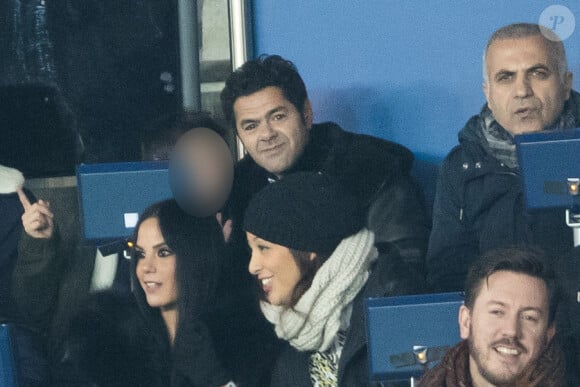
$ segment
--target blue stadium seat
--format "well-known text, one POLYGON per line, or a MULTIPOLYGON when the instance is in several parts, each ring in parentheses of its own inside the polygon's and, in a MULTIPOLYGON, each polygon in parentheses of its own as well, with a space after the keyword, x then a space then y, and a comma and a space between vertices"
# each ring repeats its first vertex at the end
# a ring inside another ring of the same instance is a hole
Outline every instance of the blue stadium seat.
POLYGON ((451 347, 461 340, 457 319, 459 309, 463 301, 463 293, 445 293, 373 298, 365 299, 366 330, 368 342, 369 366, 369 375, 374 382, 408 381, 412 378, 419 378, 427 368, 434 366, 444 355, 447 349, 451 347))
POLYGON ((1 324, 0 327, 0 386, 5 387, 16 387, 18 386, 16 378, 16 368, 14 356, 13 345, 10 332, 11 330, 11 326, 7 324, 1 324))

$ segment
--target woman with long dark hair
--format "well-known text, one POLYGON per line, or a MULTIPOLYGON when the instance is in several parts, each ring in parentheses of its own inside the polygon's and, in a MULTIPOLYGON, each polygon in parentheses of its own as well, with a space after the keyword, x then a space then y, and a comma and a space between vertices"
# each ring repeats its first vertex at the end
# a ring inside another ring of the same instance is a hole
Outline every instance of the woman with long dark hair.
POLYGON ((173 199, 152 205, 142 214, 135 230, 132 260, 133 291, 139 306, 162 354, 158 359, 164 359, 172 386, 223 386, 232 379, 224 370, 216 352, 208 326, 213 302, 216 295, 218 278, 220 274, 220 263, 226 252, 221 228, 214 217, 197 218, 185 213, 173 199))
POLYGON ((231 315, 220 306, 231 304, 236 294, 218 296, 218 282, 222 275, 221 265, 227 253, 221 227, 215 217, 194 217, 182 210, 174 199, 154 203, 142 213, 131 240, 131 278, 133 297, 124 300, 110 292, 98 293, 90 297, 82 311, 73 318, 69 332, 69 352, 75 365, 83 379, 98 387, 204 387, 237 386, 232 380, 238 376, 233 370, 238 352, 235 332, 224 332, 223 322, 231 315))

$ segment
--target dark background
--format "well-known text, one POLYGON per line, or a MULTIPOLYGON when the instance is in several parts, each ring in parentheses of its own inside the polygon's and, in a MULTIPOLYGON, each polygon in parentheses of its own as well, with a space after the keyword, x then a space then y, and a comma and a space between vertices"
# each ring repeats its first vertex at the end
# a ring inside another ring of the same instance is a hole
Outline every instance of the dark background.
POLYGON ((178 45, 176 3, 172 1, 124 0, 1 0, 0 5, 0 125, 0 164, 17 167, 29 177, 41 177, 72 174, 70 161, 77 157, 82 148, 74 133, 80 133, 84 145, 83 162, 104 162, 138 160, 140 133, 158 119, 178 110, 180 105, 178 45))

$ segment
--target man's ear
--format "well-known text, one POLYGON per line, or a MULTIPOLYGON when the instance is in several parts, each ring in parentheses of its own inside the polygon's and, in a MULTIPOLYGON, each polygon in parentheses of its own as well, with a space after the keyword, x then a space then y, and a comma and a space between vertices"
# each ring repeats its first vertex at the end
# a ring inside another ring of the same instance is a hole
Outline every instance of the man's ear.
POLYGON ((568 100, 570 97, 572 88, 573 78, 573 73, 568 71, 565 75, 564 84, 564 89, 565 93, 564 100, 568 100))
POLYGON ((484 81, 482 84, 482 89, 486 99, 489 105, 489 81, 484 81))
POLYGON ((309 100, 310 99, 306 99, 304 103, 303 113, 303 117, 306 128, 309 129, 312 127, 313 121, 313 113, 311 104, 309 100))
POLYGON ((469 308, 464 305, 461 305, 458 315, 458 320, 460 331, 460 335, 462 339, 468 339, 470 334, 471 316, 471 312, 469 308))
POLYGON ((314 252, 310 252, 309 255, 309 259, 310 261, 314 261, 317 257, 318 259, 318 254, 314 252))
POLYGON ((547 343, 550 343, 555 334, 556 330, 556 325, 554 322, 548 326, 547 333, 546 332, 547 338, 547 343))

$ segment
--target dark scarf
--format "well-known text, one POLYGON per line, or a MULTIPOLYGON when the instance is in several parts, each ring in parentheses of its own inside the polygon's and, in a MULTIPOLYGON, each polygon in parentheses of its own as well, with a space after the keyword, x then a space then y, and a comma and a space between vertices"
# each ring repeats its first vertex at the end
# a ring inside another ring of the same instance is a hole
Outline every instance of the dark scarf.
MULTIPOLYGON (((468 387, 472 386, 472 382, 469 370, 469 350, 467 341, 464 340, 449 350, 441 362, 436 366, 427 372, 420 380, 419 387, 468 387)), ((564 386, 565 364, 560 348, 552 341, 537 361, 527 368, 519 379, 514 383, 513 387, 555 387, 564 386)))
POLYGON ((445 356, 438 365, 428 371, 420 380, 419 387, 467 387, 472 385, 471 377, 469 371, 469 353, 467 341, 464 340, 457 345, 449 349, 445 356))
MULTIPOLYGON (((488 151, 498 160, 511 168, 517 168, 518 164, 516 156, 514 139, 512 134, 510 133, 498 123, 486 103, 480 115, 481 119, 481 129, 477 134, 488 151)), ((543 130, 553 130, 570 129, 575 127, 576 117, 575 111, 579 110, 575 105, 573 94, 565 104, 561 114, 554 124, 543 130)))

